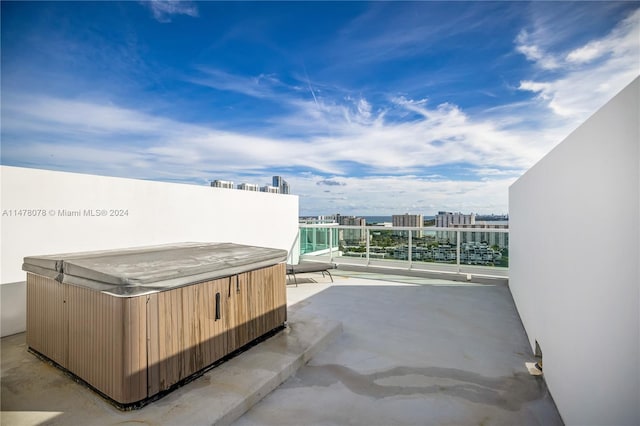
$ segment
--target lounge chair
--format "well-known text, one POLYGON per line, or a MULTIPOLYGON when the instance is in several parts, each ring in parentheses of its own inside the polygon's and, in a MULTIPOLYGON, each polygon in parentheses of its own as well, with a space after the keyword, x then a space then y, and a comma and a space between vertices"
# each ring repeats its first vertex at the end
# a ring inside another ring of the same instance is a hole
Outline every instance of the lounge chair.
POLYGON ((327 273, 331 279, 332 284, 333 282, 333 278, 329 270, 337 268, 335 264, 328 262, 302 261, 295 265, 287 264, 287 275, 292 275, 297 288, 298 285, 296 275, 296 273, 300 273, 321 272, 323 276, 327 273))

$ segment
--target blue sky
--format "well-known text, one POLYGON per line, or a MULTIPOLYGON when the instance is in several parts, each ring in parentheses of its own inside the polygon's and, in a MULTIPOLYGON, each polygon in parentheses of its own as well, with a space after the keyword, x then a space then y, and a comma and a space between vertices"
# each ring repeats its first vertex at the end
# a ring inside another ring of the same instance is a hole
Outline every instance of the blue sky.
POLYGON ((68 2, 1 2, 2 164, 205 185, 215 178, 266 185, 274 174, 282 175, 300 197, 300 215, 338 213, 367 215, 405 213, 433 214, 439 210, 485 213, 507 213, 509 185, 640 73, 640 2, 281 2, 68 2))

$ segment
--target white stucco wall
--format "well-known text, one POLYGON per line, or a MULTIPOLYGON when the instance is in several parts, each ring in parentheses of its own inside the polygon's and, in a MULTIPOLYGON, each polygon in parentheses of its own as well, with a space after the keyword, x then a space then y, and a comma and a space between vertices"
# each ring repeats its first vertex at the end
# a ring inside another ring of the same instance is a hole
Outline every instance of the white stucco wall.
POLYGON ((544 376, 564 421, 569 425, 640 425, 640 272, 640 189, 639 118, 640 80, 636 79, 511 186, 509 194, 510 234, 510 288, 532 346, 538 341, 542 351, 544 376))
POLYGON ((1 196, 1 281, 0 291, 2 336, 25 330, 25 274, 21 269, 23 256, 128 247, 189 241, 230 242, 291 250, 298 230, 298 197, 294 195, 273 194, 189 185, 0 166, 1 196), (47 216, 18 216, 18 210, 43 210, 47 216), (106 211, 107 216, 85 216, 85 210, 106 211), (61 210, 81 211, 81 216, 61 216, 61 210), (112 210, 127 210, 127 216, 110 216, 112 210))

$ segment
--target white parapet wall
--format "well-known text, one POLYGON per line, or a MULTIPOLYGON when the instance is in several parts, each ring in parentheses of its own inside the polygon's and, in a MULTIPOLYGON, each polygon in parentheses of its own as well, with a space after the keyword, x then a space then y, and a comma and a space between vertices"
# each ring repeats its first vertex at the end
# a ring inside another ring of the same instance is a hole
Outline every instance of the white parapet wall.
POLYGON ((294 195, 274 194, 190 185, 139 180, 4 166, 0 166, 1 196, 1 326, 2 336, 24 331, 26 327, 25 288, 25 272, 21 271, 22 261, 25 256, 150 245, 180 242, 229 242, 291 250, 298 233, 298 197, 294 195))
POLYGON ((598 111, 510 187, 509 198, 510 230, 510 288, 532 347, 538 342, 543 358, 544 377, 565 423, 569 425, 636 425, 640 424, 640 225, 640 122, 640 81, 637 77, 632 83, 598 111))

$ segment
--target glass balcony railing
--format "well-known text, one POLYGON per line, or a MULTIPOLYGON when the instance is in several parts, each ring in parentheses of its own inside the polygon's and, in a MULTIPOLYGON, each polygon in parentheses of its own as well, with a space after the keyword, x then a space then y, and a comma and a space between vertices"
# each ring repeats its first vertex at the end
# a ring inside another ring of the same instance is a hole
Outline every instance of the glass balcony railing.
POLYGON ((299 224, 300 256, 304 259, 314 259, 349 265, 382 266, 405 269, 479 274, 486 275, 508 276, 509 257, 509 236, 508 229, 500 228, 443 228, 427 227, 423 228, 372 226, 342 226, 335 224, 299 224))

